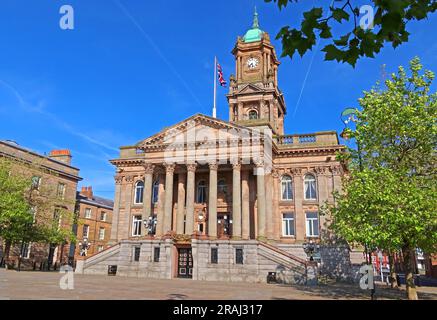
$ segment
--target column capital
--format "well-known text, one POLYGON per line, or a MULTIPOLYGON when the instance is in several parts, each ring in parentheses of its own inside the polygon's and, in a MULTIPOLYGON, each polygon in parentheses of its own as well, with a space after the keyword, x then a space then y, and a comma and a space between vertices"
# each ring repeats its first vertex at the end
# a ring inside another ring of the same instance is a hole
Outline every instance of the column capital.
POLYGON ((274 179, 278 179, 280 175, 278 170, 277 169, 273 169, 271 173, 271 175, 274 179))
POLYGON ((209 168, 210 170, 217 171, 218 169, 218 163, 216 162, 210 162, 209 164, 208 162, 209 168))
POLYGON ((189 163, 188 162, 187 167, 188 172, 195 172, 197 168, 197 164, 195 163, 189 163))
POLYGON ((329 173, 329 171, 327 167, 323 167, 319 166, 321 167, 315 167, 315 171, 317 175, 324 175, 328 173, 329 173))
POLYGON ((153 174, 154 172, 155 166, 153 164, 149 163, 145 163, 143 166, 145 170, 145 173, 148 174, 153 174))
POLYGON ((289 171, 291 172, 293 176, 297 176, 299 177, 303 176, 303 170, 300 168, 293 168, 289 171))
POLYGON ((235 170, 240 171, 241 169, 241 163, 237 162, 233 163, 232 166, 233 170, 235 170))
POLYGON ((175 170, 175 164, 173 163, 164 163, 164 164, 166 171, 167 174, 173 174, 175 170))
POLYGON ((344 171, 341 165, 334 165, 330 167, 330 169, 333 175, 341 175, 345 172, 344 171))
POLYGON ((264 161, 260 159, 254 159, 254 163, 257 168, 264 168, 264 161))
POLYGON ((133 183, 134 179, 134 176, 132 175, 127 175, 129 176, 125 176, 125 181, 128 183, 133 183))
POLYGON ((115 183, 118 184, 122 184, 124 177, 124 175, 117 174, 114 178, 115 179, 115 183))

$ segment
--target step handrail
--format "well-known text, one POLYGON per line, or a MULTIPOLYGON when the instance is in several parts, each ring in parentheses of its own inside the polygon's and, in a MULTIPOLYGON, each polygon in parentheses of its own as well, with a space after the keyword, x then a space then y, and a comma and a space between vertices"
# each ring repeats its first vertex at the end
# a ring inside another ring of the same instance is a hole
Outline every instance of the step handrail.
POLYGON ((264 247, 271 250, 283 255, 290 259, 295 261, 301 264, 305 265, 305 267, 306 267, 311 264, 311 263, 305 260, 291 254, 287 252, 269 244, 261 241, 260 240, 259 244, 264 247))

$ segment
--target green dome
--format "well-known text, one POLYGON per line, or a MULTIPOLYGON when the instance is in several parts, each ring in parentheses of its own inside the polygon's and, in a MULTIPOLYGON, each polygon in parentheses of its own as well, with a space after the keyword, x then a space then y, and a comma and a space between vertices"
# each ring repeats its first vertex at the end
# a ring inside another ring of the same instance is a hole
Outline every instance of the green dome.
POLYGON ((254 19, 253 23, 252 28, 248 30, 243 38, 243 41, 247 43, 259 41, 261 41, 264 32, 259 28, 259 24, 258 15, 255 7, 254 19))

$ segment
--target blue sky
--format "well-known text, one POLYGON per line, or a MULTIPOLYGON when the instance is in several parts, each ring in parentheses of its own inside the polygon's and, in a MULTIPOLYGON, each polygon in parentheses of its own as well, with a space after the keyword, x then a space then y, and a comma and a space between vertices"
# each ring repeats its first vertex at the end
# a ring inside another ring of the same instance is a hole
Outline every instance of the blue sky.
MULTIPOLYGON (((231 51, 238 35, 243 35, 251 25, 254 4, 258 6, 261 28, 273 37, 283 25, 296 26, 300 21, 302 11, 313 4, 326 4, 327 0, 308 0, 302 5, 293 5, 279 13, 277 7, 259 0, 184 1, 180 0, 141 1, 132 0, 2 0, 0 4, 0 38, 2 42, 0 53, 0 139, 12 139, 22 145, 42 153, 58 148, 70 148, 73 153, 73 164, 81 169, 82 185, 92 185, 97 195, 112 198, 114 169, 107 160, 118 157, 117 147, 133 144, 159 131, 196 113, 211 114, 213 87, 213 59, 216 54, 227 78, 234 72, 234 61, 231 51), (75 10, 75 29, 67 31, 59 29, 59 7, 69 3, 75 10)), ((347 65, 324 61, 321 51, 307 53, 303 58, 283 58, 279 73, 279 84, 285 95, 288 111, 285 125, 287 133, 306 133, 325 130, 342 130, 339 114, 346 107, 357 106, 357 99, 382 76, 381 67, 384 63, 389 74, 418 54, 427 69, 437 71, 437 40, 434 33, 437 28, 437 15, 433 15, 426 21, 409 23, 408 29, 411 33, 410 41, 395 50, 390 47, 385 48, 377 58, 360 60, 355 69, 347 65)), ((224 89, 219 88, 218 117, 227 120, 228 110, 224 89)), ((280 42, 274 40, 277 52, 281 52, 280 42)))

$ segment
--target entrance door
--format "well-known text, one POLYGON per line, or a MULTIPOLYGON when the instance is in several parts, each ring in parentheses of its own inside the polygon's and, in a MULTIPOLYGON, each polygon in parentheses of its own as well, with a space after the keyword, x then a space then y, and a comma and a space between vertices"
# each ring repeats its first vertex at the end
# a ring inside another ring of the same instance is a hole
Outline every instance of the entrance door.
POLYGON ((193 262, 192 253, 192 249, 190 248, 179 248, 178 251, 178 277, 181 278, 192 278, 193 262))

